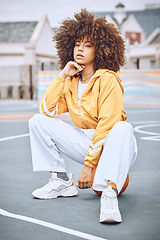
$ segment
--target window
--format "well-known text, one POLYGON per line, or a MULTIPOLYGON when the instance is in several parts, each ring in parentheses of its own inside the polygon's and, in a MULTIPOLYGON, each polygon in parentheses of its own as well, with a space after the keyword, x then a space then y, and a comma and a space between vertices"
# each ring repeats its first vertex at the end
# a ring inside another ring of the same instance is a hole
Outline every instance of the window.
POLYGON ((139 32, 126 32, 125 36, 126 34, 125 39, 126 37, 127 41, 129 41, 129 44, 132 45, 136 43, 141 43, 141 33, 139 32))
POLYGON ((13 87, 12 86, 8 86, 7 93, 7 98, 13 98, 13 87))
POLYGON ((156 69, 156 61, 155 60, 151 60, 150 64, 151 68, 152 69, 156 69))
POLYGON ((23 99, 24 95, 24 87, 23 86, 19 86, 19 99, 23 99))

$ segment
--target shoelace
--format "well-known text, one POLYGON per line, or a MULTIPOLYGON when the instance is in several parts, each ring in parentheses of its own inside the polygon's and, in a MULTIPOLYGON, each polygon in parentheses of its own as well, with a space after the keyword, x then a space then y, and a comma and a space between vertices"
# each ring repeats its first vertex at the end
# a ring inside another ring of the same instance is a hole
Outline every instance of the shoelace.
MULTIPOLYGON (((55 180, 58 179, 64 181, 62 179, 55 177, 57 176, 53 176, 49 179, 48 183, 47 183, 41 188, 45 188, 49 186, 48 185, 50 184, 50 182, 55 180)), ((68 179, 68 181, 69 181, 69 180, 68 179)))
POLYGON ((105 196, 104 195, 105 203, 105 207, 108 209, 113 209, 114 207, 114 201, 115 201, 114 197, 110 197, 112 198, 105 196))
POLYGON ((47 187, 50 183, 51 181, 57 179, 55 177, 51 177, 47 183, 41 188, 43 188, 47 187))

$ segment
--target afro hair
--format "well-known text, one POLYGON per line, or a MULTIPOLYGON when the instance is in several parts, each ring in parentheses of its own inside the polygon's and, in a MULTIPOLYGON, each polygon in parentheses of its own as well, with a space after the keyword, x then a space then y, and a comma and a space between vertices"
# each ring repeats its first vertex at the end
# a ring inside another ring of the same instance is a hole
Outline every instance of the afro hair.
POLYGON ((94 43, 96 50, 96 56, 94 66, 95 70, 102 69, 108 69, 117 72, 120 68, 120 66, 123 66, 125 61, 124 53, 125 51, 125 45, 122 37, 118 29, 112 24, 107 22, 106 18, 99 18, 95 19, 94 16, 85 9, 82 9, 79 13, 75 14, 73 19, 69 18, 63 21, 59 29, 57 30, 53 39, 56 43, 57 52, 59 60, 58 61, 62 70, 68 61, 74 61, 73 54, 73 50, 77 39, 83 39, 85 35, 90 38, 90 40, 94 43))

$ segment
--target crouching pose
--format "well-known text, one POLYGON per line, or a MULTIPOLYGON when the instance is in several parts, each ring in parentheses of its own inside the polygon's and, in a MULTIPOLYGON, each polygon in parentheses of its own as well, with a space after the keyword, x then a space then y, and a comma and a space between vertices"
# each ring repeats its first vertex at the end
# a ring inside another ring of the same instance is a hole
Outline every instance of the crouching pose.
POLYGON ((101 198, 100 222, 121 222, 122 220, 118 205, 117 195, 121 191, 127 175, 131 166, 134 162, 136 157, 137 148, 132 126, 124 120, 127 119, 123 104, 123 87, 120 79, 116 73, 124 62, 124 42, 118 30, 104 18, 95 18, 83 8, 74 18, 65 20, 57 31, 54 38, 56 44, 61 70, 57 78, 53 80, 43 96, 39 105, 39 114, 36 114, 29 122, 31 145, 33 168, 34 171, 48 171, 52 174, 49 182, 41 188, 37 189, 32 193, 35 198, 48 199, 55 198, 59 196, 76 196, 78 192, 73 180, 72 174, 67 174, 64 160, 61 154, 62 153, 75 161, 84 165, 83 169, 78 179, 78 188, 83 189, 90 188, 94 166, 97 167, 92 188, 95 190, 103 192, 101 198), (65 112, 69 112, 74 125, 70 125, 63 121, 54 117, 65 112))

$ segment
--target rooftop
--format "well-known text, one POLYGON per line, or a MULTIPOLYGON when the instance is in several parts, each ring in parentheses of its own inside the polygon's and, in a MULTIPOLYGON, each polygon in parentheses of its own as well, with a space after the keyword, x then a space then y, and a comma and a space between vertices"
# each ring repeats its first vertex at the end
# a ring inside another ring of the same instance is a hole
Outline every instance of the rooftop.
POLYGON ((10 43, 21 42, 28 42, 30 39, 35 27, 37 23, 38 22, 1 22, 0 25, 0 42, 10 43))
MULTIPOLYGON (((146 35, 147 38, 156 28, 160 28, 160 9, 146 9, 148 10, 138 11, 126 11, 126 17, 129 17, 129 15, 134 15, 140 25, 143 29, 146 35)), ((105 11, 107 12, 93 12, 91 13, 95 15, 95 17, 105 17, 107 15, 111 15, 109 16, 113 17, 115 12, 109 12, 105 11)))

